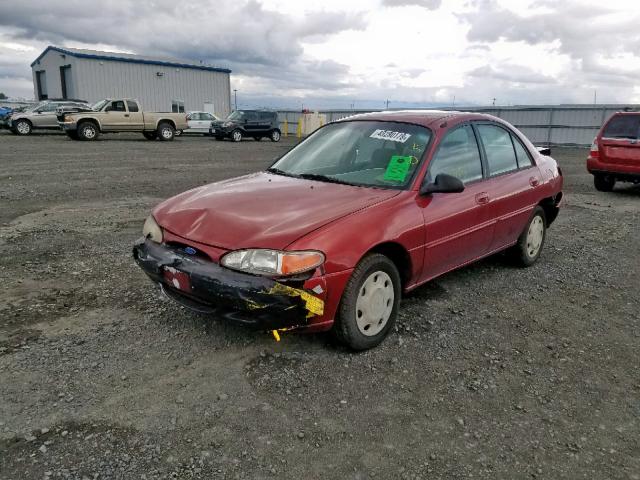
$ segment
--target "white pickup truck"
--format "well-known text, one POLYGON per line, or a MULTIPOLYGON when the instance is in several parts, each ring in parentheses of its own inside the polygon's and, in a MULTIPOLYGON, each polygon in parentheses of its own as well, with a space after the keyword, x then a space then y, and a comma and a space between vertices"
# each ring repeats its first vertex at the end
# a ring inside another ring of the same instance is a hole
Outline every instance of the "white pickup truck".
POLYGON ((178 113, 143 112, 137 100, 133 99, 105 99, 79 112, 77 108, 70 112, 63 107, 57 110, 57 118, 60 126, 73 140, 95 140, 101 133, 124 132, 140 132, 149 140, 159 139, 165 141, 173 140, 176 131, 182 131, 188 127, 185 113, 178 113))

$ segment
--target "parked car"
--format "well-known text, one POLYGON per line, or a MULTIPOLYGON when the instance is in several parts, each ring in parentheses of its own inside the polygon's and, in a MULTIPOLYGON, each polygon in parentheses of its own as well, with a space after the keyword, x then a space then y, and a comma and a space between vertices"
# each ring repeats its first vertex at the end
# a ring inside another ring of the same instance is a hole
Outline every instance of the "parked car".
POLYGON ((229 115, 226 119, 212 122, 210 132, 218 141, 228 137, 235 142, 239 142, 245 137, 251 137, 258 141, 266 137, 270 138, 274 142, 278 142, 281 137, 281 133, 277 117, 277 112, 257 110, 236 110, 229 115))
POLYGON ((458 112, 411 112, 367 113, 324 125, 264 171, 195 188, 158 204, 143 226, 143 237, 134 244, 134 258, 141 268, 169 297, 190 308, 213 313, 265 329, 333 330, 344 343, 356 350, 374 347, 388 335, 396 319, 401 295, 444 273, 506 249, 520 266, 532 266, 541 256, 548 226, 557 218, 562 197, 563 176, 554 159, 541 154, 515 127, 490 115, 458 112))
POLYGON ((105 99, 92 106, 92 109, 73 113, 68 113, 61 109, 58 116, 58 123, 70 138, 77 140, 94 140, 102 133, 125 132, 140 132, 149 140, 159 139, 166 141, 172 141, 177 130, 183 130, 187 128, 186 114, 182 113, 167 113, 143 112, 137 100, 133 99, 105 99))
POLYGON ((212 122, 218 122, 221 120, 212 113, 199 111, 187 113, 187 118, 188 128, 180 133, 192 134, 190 133, 210 134, 212 122))
POLYGON ((58 119, 57 121, 56 110, 61 107, 78 108, 88 108, 88 103, 81 100, 49 100, 40 103, 34 107, 19 113, 14 113, 11 117, 9 127, 14 134, 21 135, 29 135, 35 130, 42 129, 55 130, 59 130, 58 119))
POLYGON ((640 112, 618 112, 613 115, 601 128, 594 140, 587 161, 587 170, 593 175, 595 188, 600 191, 608 192, 613 190, 616 181, 640 183, 640 112))

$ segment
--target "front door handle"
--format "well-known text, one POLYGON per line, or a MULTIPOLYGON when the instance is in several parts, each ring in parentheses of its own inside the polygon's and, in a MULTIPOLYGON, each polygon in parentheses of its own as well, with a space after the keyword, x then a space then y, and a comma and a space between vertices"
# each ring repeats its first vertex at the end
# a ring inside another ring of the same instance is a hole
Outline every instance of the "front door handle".
POLYGON ((131 115, 128 114, 124 114, 124 117, 128 117, 131 115))
POLYGON ((480 205, 484 205, 488 204, 490 199, 488 193, 486 192, 481 192, 476 195, 475 198, 476 203, 480 205))
POLYGON ((533 187, 535 187, 539 185, 540 184, 540 180, 538 178, 534 177, 530 177, 529 182, 529 184, 533 187))

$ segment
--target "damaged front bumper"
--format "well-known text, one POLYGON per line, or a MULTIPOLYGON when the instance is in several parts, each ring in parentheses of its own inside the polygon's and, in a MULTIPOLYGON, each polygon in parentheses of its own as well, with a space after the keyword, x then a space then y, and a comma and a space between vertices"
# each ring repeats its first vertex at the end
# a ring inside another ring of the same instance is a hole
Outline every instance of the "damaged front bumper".
POLYGON ((310 320, 323 314, 324 301, 304 289, 294 288, 270 278, 234 271, 223 267, 205 258, 189 254, 178 248, 156 243, 147 239, 140 239, 134 244, 133 255, 136 262, 151 279, 158 284, 166 295, 188 308, 206 313, 214 313, 227 319, 265 330, 294 328, 307 326, 310 320))

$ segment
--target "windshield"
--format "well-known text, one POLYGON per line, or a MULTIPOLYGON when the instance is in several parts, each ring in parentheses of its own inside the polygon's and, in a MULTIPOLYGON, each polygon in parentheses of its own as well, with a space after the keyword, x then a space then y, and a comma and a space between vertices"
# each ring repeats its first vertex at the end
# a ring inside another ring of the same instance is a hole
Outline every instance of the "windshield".
POLYGON ((244 116, 244 112, 240 111, 234 111, 226 118, 229 120, 240 120, 244 116))
POLYGON ((110 100, 109 99, 106 99, 99 101, 91 106, 92 109, 96 111, 100 111, 106 104, 110 102, 110 100))
POLYGON ((328 125, 320 129, 276 162, 269 170, 274 173, 339 183, 390 188, 405 188, 410 182, 421 161, 426 148, 431 138, 431 133, 427 128, 412 124, 374 121, 347 121, 328 125))

